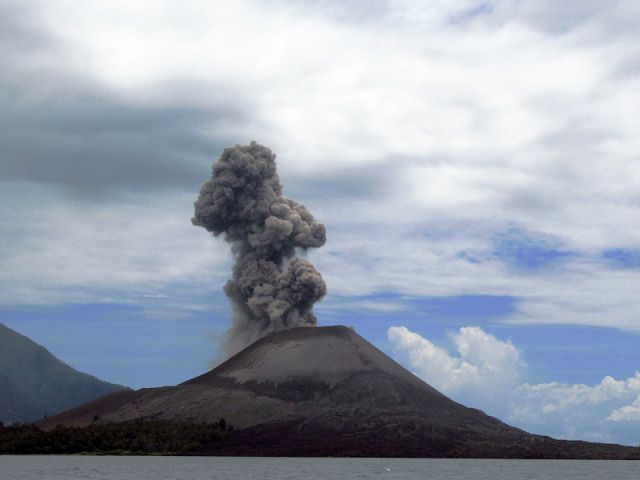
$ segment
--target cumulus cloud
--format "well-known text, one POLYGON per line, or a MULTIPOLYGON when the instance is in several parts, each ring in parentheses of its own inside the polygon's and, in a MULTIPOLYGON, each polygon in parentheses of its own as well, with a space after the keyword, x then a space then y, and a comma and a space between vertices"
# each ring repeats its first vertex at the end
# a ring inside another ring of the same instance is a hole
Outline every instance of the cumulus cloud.
POLYGON ((403 327, 391 327, 388 331, 388 337, 397 352, 407 358, 410 366, 429 383, 447 393, 458 392, 464 390, 481 391, 487 393, 495 393, 496 389, 508 387, 518 380, 520 370, 523 365, 518 351, 511 343, 501 341, 477 327, 462 327, 452 338, 459 356, 451 356, 448 351, 435 345, 427 339, 403 327))
POLYGON ((640 420, 640 371, 625 380, 619 380, 607 375, 599 384, 591 386, 580 384, 553 383, 531 384, 523 382, 526 375, 520 352, 513 344, 500 340, 477 327, 464 327, 451 336, 458 355, 452 355, 444 348, 434 345, 430 340, 404 327, 391 327, 388 331, 388 337, 398 358, 405 361, 414 372, 428 383, 457 400, 509 421, 519 427, 533 432, 548 434, 563 438, 575 438, 636 443, 638 439, 633 422, 640 420))
MULTIPOLYGON (((523 397, 528 405, 535 405, 536 414, 552 414, 560 412, 567 412, 577 409, 600 406, 602 405, 609 409, 613 400, 626 400, 635 393, 640 392, 640 372, 636 372, 636 375, 625 380, 617 380, 610 376, 604 377, 600 383, 593 386, 578 384, 571 385, 559 383, 531 384, 526 383, 518 387, 517 395, 523 397)), ((613 411, 609 418, 613 417, 613 411)))
POLYGON ((640 421, 640 396, 638 396, 633 402, 632 404, 621 407, 617 409, 612 412, 608 419, 614 421, 640 421))

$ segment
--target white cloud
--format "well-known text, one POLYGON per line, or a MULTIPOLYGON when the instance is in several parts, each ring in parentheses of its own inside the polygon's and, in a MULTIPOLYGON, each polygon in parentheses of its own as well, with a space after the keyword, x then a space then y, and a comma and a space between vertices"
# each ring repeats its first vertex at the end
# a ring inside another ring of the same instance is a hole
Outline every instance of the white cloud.
MULTIPOLYGON (((305 186, 313 180, 325 193, 309 209, 329 225, 329 244, 315 255, 333 295, 351 295, 381 291, 428 296, 470 294, 512 295, 520 298, 512 321, 526 323, 572 323, 640 330, 640 302, 631 287, 640 281, 640 271, 619 271, 598 260, 600 250, 619 247, 640 248, 640 139, 640 91, 637 87, 638 2, 617 1, 603 9, 597 2, 570 2, 570 6, 546 1, 467 2, 393 2, 365 10, 356 1, 339 8, 327 2, 189 1, 115 1, 77 2, 58 0, 30 5, 38 26, 57 41, 54 49, 25 58, 20 83, 30 89, 29 100, 63 97, 71 101, 85 93, 67 88, 64 75, 91 80, 129 104, 204 107, 230 103, 249 113, 244 122, 220 123, 205 134, 246 142, 253 138, 274 148, 285 187, 297 182, 304 202, 305 186), (556 239, 563 248, 578 254, 550 273, 515 272, 492 256, 491 235, 511 226, 556 239), (374 178, 377 188, 355 195, 347 187, 327 194, 332 178, 343 176, 363 184, 374 178), (56 71, 55 82, 40 81, 42 71, 56 71), (461 251, 474 255, 476 264, 459 257, 461 251)), ((167 278, 191 275, 176 259, 167 278)), ((174 238, 184 238, 177 216, 167 222, 174 238)), ((140 279, 138 260, 134 259, 124 281, 140 279)), ((92 257, 108 256, 110 247, 104 242, 92 257)), ((47 283, 36 268, 29 277, 47 283)), ((119 215, 133 220, 134 211, 122 211, 119 215)), ((58 234, 59 243, 75 241, 58 234)), ((16 288, 32 288, 25 279, 16 288)), ((35 224, 31 241, 40 235, 35 224)))
POLYGON ((498 391, 508 387, 517 381, 522 364, 519 353, 515 347, 507 342, 503 342, 488 334, 478 327, 463 327, 452 338, 458 352, 459 357, 453 357, 444 349, 436 346, 425 338, 403 327, 389 327, 388 337, 397 353, 408 358, 409 365, 429 383, 447 393, 473 390, 474 391, 494 394, 498 391))
POLYGON ((33 215, 33 210, 8 202, 2 207, 12 210, 11 221, 14 238, 9 237, 0 247, 0 257, 3 267, 0 271, 0 304, 41 304, 112 300, 118 302, 130 301, 131 298, 162 294, 168 286, 189 282, 192 290, 203 289, 210 291, 221 289, 223 278, 230 267, 228 247, 220 240, 213 239, 208 233, 195 228, 190 223, 192 199, 178 194, 172 198, 149 202, 145 199, 130 199, 125 203, 104 205, 90 202, 82 206, 60 200, 48 205, 52 197, 41 198, 38 218, 19 218, 33 215))
POLYGON ((635 377, 630 378, 625 381, 615 379, 610 376, 605 376, 599 385, 590 386, 579 384, 571 385, 556 383, 539 384, 535 385, 524 384, 519 387, 519 392, 531 402, 535 402, 543 413, 553 413, 591 405, 596 406, 617 399, 627 397, 631 393, 638 390, 634 387, 640 377, 640 373, 636 373, 635 377))
POLYGON ((535 384, 523 383, 522 379, 526 374, 520 353, 514 345, 500 340, 476 327, 461 328, 453 337, 458 356, 451 355, 445 348, 437 346, 422 336, 403 327, 391 327, 388 331, 388 337, 398 357, 406 361, 408 365, 417 375, 436 388, 471 407, 481 408, 523 429, 563 438, 588 438, 601 441, 621 441, 637 443, 637 432, 619 432, 620 424, 624 428, 640 419, 640 372, 625 380, 617 380, 607 375, 600 383, 593 386, 578 384, 551 383, 535 384))
POLYGON ((640 421, 640 396, 638 396, 632 404, 618 408, 619 409, 614 410, 608 418, 613 421, 640 421))

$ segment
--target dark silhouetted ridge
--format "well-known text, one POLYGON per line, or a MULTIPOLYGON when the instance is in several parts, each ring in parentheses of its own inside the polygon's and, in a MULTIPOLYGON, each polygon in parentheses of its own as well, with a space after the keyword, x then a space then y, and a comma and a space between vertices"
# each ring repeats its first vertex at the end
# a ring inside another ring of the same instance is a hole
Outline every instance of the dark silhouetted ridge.
POLYGON ((45 416, 49 416, 84 403, 111 392, 124 389, 125 387, 105 382, 85 373, 81 373, 59 360, 43 347, 0 323, 0 421, 6 424, 36 420, 45 416))

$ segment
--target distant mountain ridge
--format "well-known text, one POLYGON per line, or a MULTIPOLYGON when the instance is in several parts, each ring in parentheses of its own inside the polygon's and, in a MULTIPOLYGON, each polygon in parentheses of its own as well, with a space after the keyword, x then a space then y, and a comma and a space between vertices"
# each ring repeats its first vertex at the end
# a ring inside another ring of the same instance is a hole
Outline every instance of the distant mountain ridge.
POLYGON ((121 390, 128 390, 124 386, 108 383, 88 374, 77 371, 57 358, 40 345, 0 323, 0 422, 7 424, 37 420, 76 406, 106 394, 121 390))

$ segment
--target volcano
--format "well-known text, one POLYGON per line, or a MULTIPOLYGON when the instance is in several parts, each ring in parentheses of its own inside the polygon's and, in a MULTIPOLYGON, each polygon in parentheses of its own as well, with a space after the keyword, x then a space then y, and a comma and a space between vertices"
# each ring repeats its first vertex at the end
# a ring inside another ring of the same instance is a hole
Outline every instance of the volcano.
POLYGON ((615 445, 558 440, 526 433, 480 411, 454 402, 409 372, 347 326, 301 327, 272 333, 255 342, 211 371, 176 386, 117 392, 42 421, 38 425, 46 429, 59 425, 84 426, 97 422, 120 422, 138 419, 162 419, 201 422, 215 422, 222 417, 236 428, 228 441, 214 446, 205 453, 214 455, 325 456, 466 457, 561 458, 640 458, 640 449, 615 445))

